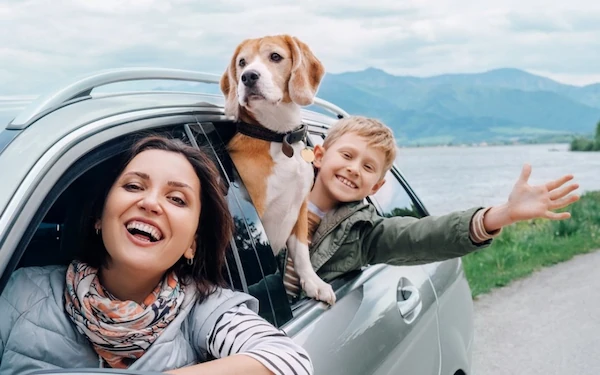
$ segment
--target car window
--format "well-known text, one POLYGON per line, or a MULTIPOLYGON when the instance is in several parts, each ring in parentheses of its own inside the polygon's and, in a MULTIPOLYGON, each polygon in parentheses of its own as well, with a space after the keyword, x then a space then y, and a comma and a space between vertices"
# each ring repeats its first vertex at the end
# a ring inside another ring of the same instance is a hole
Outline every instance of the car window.
MULTIPOLYGON (((43 205, 38 208, 36 215, 23 237, 14 255, 16 268, 34 266, 57 265, 66 265, 72 260, 80 245, 81 235, 79 231, 82 219, 91 208, 92 204, 88 199, 105 186, 106 181, 111 181, 115 177, 127 147, 139 138, 140 134, 129 134, 109 142, 91 151, 84 157, 65 172, 48 194, 43 205)), ((183 126, 157 129, 156 133, 162 134, 188 141, 187 136, 183 126)))
POLYGON ((424 216, 423 212, 413 199, 399 179, 398 175, 391 171, 388 171, 385 176, 385 182, 378 192, 373 195, 371 199, 382 215, 387 217, 396 216, 410 216, 420 218, 424 216))
MULTIPOLYGON (((399 175, 389 170, 384 177, 386 181, 377 193, 367 199, 375 205, 381 214, 387 217, 396 216, 410 216, 419 218, 425 216, 419 205, 417 205, 402 183, 400 182, 399 175)), ((309 138, 312 145, 318 144, 322 144, 324 140, 324 133, 310 133, 309 138)))
POLYGON ((231 257, 239 259, 241 267, 236 276, 240 278, 243 289, 259 300, 260 305, 259 315, 278 327, 288 321, 292 316, 279 269, 278 263, 254 206, 249 200, 248 195, 235 167, 226 150, 225 142, 231 135, 232 123, 202 123, 202 127, 197 126, 191 128, 209 139, 210 145, 217 156, 224 175, 229 185, 228 201, 235 223, 234 246, 231 257))

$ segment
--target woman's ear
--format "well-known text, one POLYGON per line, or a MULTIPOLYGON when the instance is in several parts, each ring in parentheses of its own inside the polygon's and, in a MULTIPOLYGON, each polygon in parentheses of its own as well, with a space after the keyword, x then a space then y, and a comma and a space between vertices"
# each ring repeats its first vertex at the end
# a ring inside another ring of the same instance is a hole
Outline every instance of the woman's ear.
POLYGON ((197 243, 195 238, 192 243, 184 253, 183 256, 187 259, 194 259, 196 251, 197 251, 197 243))
POLYGON ((97 219, 95 222, 94 227, 94 229, 99 230, 101 229, 101 219, 97 219))

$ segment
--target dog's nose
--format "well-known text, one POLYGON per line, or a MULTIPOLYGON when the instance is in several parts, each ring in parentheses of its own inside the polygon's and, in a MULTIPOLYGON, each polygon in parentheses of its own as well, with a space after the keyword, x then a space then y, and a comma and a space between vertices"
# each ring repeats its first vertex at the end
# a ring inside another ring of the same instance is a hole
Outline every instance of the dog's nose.
POLYGON ((249 70, 245 72, 244 72, 241 77, 242 81, 246 87, 250 87, 254 86, 260 77, 260 75, 257 71, 253 70, 249 70))

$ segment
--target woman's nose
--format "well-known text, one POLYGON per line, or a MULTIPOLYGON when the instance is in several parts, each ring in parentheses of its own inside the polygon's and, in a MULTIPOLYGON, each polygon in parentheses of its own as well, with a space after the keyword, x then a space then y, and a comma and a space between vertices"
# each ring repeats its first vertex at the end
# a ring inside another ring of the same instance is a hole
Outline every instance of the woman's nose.
POLYGON ((162 209, 159 202, 157 195, 149 191, 138 203, 138 207, 146 211, 158 214, 162 213, 162 209))

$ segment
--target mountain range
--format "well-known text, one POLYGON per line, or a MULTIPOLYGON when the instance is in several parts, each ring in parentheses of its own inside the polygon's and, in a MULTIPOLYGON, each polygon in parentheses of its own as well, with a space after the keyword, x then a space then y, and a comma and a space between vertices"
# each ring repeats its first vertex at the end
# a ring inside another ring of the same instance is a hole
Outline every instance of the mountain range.
MULTIPOLYGON (((470 74, 447 74, 428 77, 396 76, 375 67, 363 70, 336 74, 326 73, 317 95, 321 98, 336 104, 351 114, 368 116, 379 118, 393 129, 400 145, 414 145, 533 142, 565 142, 578 135, 591 136, 600 117, 600 83, 583 86, 563 84, 545 77, 514 68, 505 68, 470 74)), ((221 95, 218 85, 208 84, 195 84, 170 81, 159 86, 149 82, 145 89, 197 91, 207 92, 221 95)), ((0 101, 0 120, 13 113, 5 111, 21 101, 0 101)), ((140 85, 142 81, 134 81, 133 85, 140 85)), ((322 110, 311 105, 311 109, 322 110)))
MULTIPOLYGON (((515 68, 505 68, 470 74, 447 74, 428 77, 396 76, 375 67, 364 70, 337 74, 327 73, 319 87, 318 96, 339 106, 351 114, 379 118, 393 129, 400 145, 424 145, 490 143, 539 142, 565 142, 578 135, 591 136, 600 117, 600 83, 583 86, 576 86, 565 84, 515 68)), ((163 86, 157 89, 194 90, 221 94, 217 85, 197 85, 180 83, 174 86, 163 86)), ((317 111, 323 111, 315 106, 310 106, 317 111)))
POLYGON ((334 103, 352 114, 371 116, 381 119, 393 129, 400 143, 409 145, 514 142, 565 140, 574 135, 591 135, 600 117, 600 83, 580 87, 560 83, 551 79, 512 68, 506 68, 471 74, 447 74, 429 77, 395 76, 374 67, 361 71, 326 75, 319 89, 318 96, 334 103))

